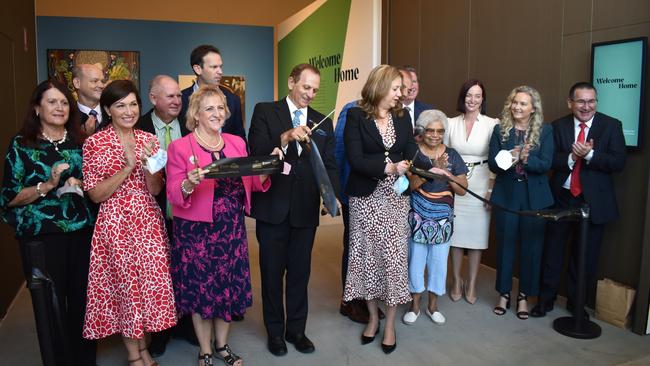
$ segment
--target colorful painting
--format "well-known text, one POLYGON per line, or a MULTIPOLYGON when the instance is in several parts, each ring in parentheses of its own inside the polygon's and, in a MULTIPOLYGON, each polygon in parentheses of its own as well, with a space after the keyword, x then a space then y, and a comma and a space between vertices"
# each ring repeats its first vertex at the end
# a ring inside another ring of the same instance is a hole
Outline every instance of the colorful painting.
POLYGON ((103 70, 106 82, 114 80, 132 80, 139 89, 140 75, 139 52, 135 51, 86 50, 66 49, 48 49, 48 77, 58 80, 67 85, 70 90, 76 95, 72 81, 72 70, 75 65, 82 64, 94 64, 98 66, 103 70))

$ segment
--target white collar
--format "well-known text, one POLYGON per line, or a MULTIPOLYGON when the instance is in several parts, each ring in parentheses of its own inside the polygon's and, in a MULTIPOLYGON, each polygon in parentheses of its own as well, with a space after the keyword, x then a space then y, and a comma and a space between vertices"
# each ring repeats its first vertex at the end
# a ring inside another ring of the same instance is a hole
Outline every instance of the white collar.
POLYGON ((305 118, 306 120, 308 107, 300 108, 299 108, 293 103, 289 97, 288 95, 285 99, 286 99, 289 109, 291 117, 293 118, 294 115, 296 110, 300 110, 302 114, 305 118))
MULTIPOLYGON (((574 116, 573 119, 574 124, 574 128, 579 128, 579 127, 582 122, 580 121, 574 116)), ((591 119, 584 123, 586 124, 588 129, 590 129, 592 125, 595 114, 591 119)))

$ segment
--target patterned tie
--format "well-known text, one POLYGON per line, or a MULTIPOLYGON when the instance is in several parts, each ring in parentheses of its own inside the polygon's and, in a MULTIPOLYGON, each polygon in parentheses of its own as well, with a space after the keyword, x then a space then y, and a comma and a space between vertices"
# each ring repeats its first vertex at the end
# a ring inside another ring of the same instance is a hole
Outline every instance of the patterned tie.
MULTIPOLYGON (((580 180, 580 174, 581 166, 583 159, 579 158, 575 163, 573 169, 571 173, 570 190, 573 196, 575 197, 579 196, 582 192, 582 188, 580 180)), ((577 142, 584 143, 585 141, 585 128, 588 126, 584 123, 580 123, 580 131, 577 138, 577 142)))
POLYGON ((93 117, 95 122, 94 126, 94 130, 97 131, 98 125, 98 117, 97 119, 98 113, 94 110, 90 110, 88 114, 89 116, 93 117))
POLYGON ((294 118, 293 116, 292 123, 294 129, 300 125, 300 117, 302 114, 303 113, 299 110, 296 110, 294 113, 294 118))
MULTIPOLYGON (((166 129, 164 137, 164 149, 167 150, 169 145, 172 141, 171 136, 171 125, 169 124, 164 125, 165 129, 166 129)), ((167 201, 166 208, 166 215, 167 219, 172 220, 173 218, 172 206, 170 205, 169 201, 167 201)))

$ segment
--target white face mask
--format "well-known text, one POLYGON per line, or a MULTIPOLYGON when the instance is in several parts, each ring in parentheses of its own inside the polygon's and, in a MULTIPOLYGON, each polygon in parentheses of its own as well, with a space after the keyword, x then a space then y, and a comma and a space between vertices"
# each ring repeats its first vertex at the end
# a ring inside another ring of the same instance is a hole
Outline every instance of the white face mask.
POLYGON ((152 174, 154 174, 165 167, 167 160, 167 153, 164 149, 159 149, 156 153, 147 159, 146 165, 146 169, 152 174))
POLYGON ((395 193, 399 195, 403 193, 409 186, 409 181, 407 177, 403 175, 397 179, 393 185, 393 189, 395 193))
POLYGON ((506 150, 502 150, 495 156, 495 160, 498 167, 505 171, 509 169, 513 164, 513 157, 510 151, 506 150))

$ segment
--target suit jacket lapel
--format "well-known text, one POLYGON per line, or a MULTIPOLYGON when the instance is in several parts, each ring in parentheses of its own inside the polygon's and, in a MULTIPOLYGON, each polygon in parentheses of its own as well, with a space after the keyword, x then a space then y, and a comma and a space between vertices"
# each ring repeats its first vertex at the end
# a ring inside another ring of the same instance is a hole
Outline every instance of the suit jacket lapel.
POLYGON ((592 122, 591 128, 589 130, 585 140, 587 142, 591 139, 597 140, 597 137, 601 135, 603 130, 605 126, 600 115, 596 113, 592 122))
MULTIPOLYGON (((385 148, 383 140, 375 123, 373 118, 364 117, 364 119, 362 122, 362 129, 364 129, 367 135, 371 137, 381 148, 385 148)), ((364 113, 365 116, 365 112, 364 113)))

